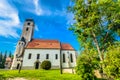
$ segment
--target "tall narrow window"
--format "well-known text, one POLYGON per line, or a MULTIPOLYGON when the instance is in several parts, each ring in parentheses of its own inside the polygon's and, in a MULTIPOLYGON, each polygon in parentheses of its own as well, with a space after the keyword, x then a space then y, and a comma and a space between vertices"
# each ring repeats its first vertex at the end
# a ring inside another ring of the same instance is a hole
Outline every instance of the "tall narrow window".
POLYGON ((70 54, 70 58, 71 62, 73 62, 73 58, 72 54, 70 54))
POLYGON ((65 64, 65 54, 63 54, 63 61, 65 64))
POLYGON ((46 59, 49 59, 49 54, 46 54, 46 59))
POLYGON ((40 59, 40 54, 37 54, 37 59, 40 59))
POLYGON ((55 59, 58 59, 58 54, 55 54, 55 59))
POLYGON ((31 55, 33 54, 29 53, 28 58, 29 59, 31 59, 31 55))
POLYGON ((27 32, 29 28, 27 26, 26 30, 27 32))
POLYGON ((20 65, 21 64, 17 64, 16 70, 17 69, 19 69, 20 65))

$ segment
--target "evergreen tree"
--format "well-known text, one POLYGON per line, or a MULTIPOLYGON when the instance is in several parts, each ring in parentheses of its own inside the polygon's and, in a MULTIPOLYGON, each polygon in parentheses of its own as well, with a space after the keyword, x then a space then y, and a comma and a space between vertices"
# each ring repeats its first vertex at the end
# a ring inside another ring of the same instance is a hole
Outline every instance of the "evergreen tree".
POLYGON ((3 62, 2 60, 3 64, 3 68, 5 68, 5 63, 7 56, 7 51, 5 51, 3 58, 3 62))
POLYGON ((4 57, 1 51, 0 56, 0 68, 4 68, 4 57))
POLYGON ((2 52, 0 52, 0 63, 2 60, 2 52))
POLYGON ((9 57, 12 58, 12 54, 10 50, 9 57))
POLYGON ((3 55, 2 57, 2 51, 0 54, 0 68, 2 68, 2 59, 3 55))

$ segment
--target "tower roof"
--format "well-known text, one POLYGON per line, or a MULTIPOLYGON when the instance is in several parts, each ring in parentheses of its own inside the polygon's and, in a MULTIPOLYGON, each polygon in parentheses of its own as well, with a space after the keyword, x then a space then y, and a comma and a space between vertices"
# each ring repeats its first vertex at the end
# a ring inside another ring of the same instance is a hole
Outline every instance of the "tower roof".
POLYGON ((31 18, 27 18, 29 19, 26 19, 26 21, 35 21, 31 18))

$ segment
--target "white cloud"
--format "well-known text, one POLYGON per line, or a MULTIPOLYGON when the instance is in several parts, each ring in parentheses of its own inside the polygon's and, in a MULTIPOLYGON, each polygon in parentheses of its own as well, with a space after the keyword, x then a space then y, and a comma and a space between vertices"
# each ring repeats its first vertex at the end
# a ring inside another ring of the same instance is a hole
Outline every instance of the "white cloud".
POLYGON ((39 31, 39 29, 37 25, 35 25, 35 30, 38 31, 39 31))
POLYGON ((74 22, 75 24, 74 15, 73 13, 67 13, 66 15, 67 21, 67 25, 72 25, 74 22))
POLYGON ((42 15, 47 15, 47 16, 55 14, 57 12, 53 12, 48 9, 43 9, 40 4, 39 0, 33 0, 33 4, 35 8, 34 11, 32 10, 28 10, 29 12, 35 12, 35 14, 39 16, 42 15))
POLYGON ((35 11, 37 15, 39 15, 43 14, 42 8, 41 10, 39 3, 39 0, 33 0, 34 5, 35 7, 35 11))
POLYGON ((18 35, 16 29, 21 27, 19 27, 20 22, 18 14, 18 11, 7 2, 7 0, 0 0, 0 36, 9 37, 11 37, 9 36, 16 38, 20 36, 18 35))

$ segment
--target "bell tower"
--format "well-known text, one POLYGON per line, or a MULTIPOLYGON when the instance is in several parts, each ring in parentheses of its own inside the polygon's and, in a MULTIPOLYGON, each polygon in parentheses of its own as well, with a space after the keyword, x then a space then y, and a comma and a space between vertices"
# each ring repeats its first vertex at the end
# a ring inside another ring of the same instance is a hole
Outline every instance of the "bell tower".
POLYGON ((23 31, 21 37, 21 39, 24 38, 27 44, 30 40, 31 42, 32 36, 33 38, 34 27, 34 23, 33 19, 26 19, 25 23, 24 24, 23 31))
POLYGON ((30 42, 32 40, 34 29, 34 23, 33 19, 26 19, 25 23, 24 24, 22 33, 20 39, 17 44, 16 46, 16 50, 15 50, 13 62, 11 68, 12 69, 19 69, 22 64, 23 55, 25 54, 23 54, 26 46, 27 46, 28 42, 30 42))

